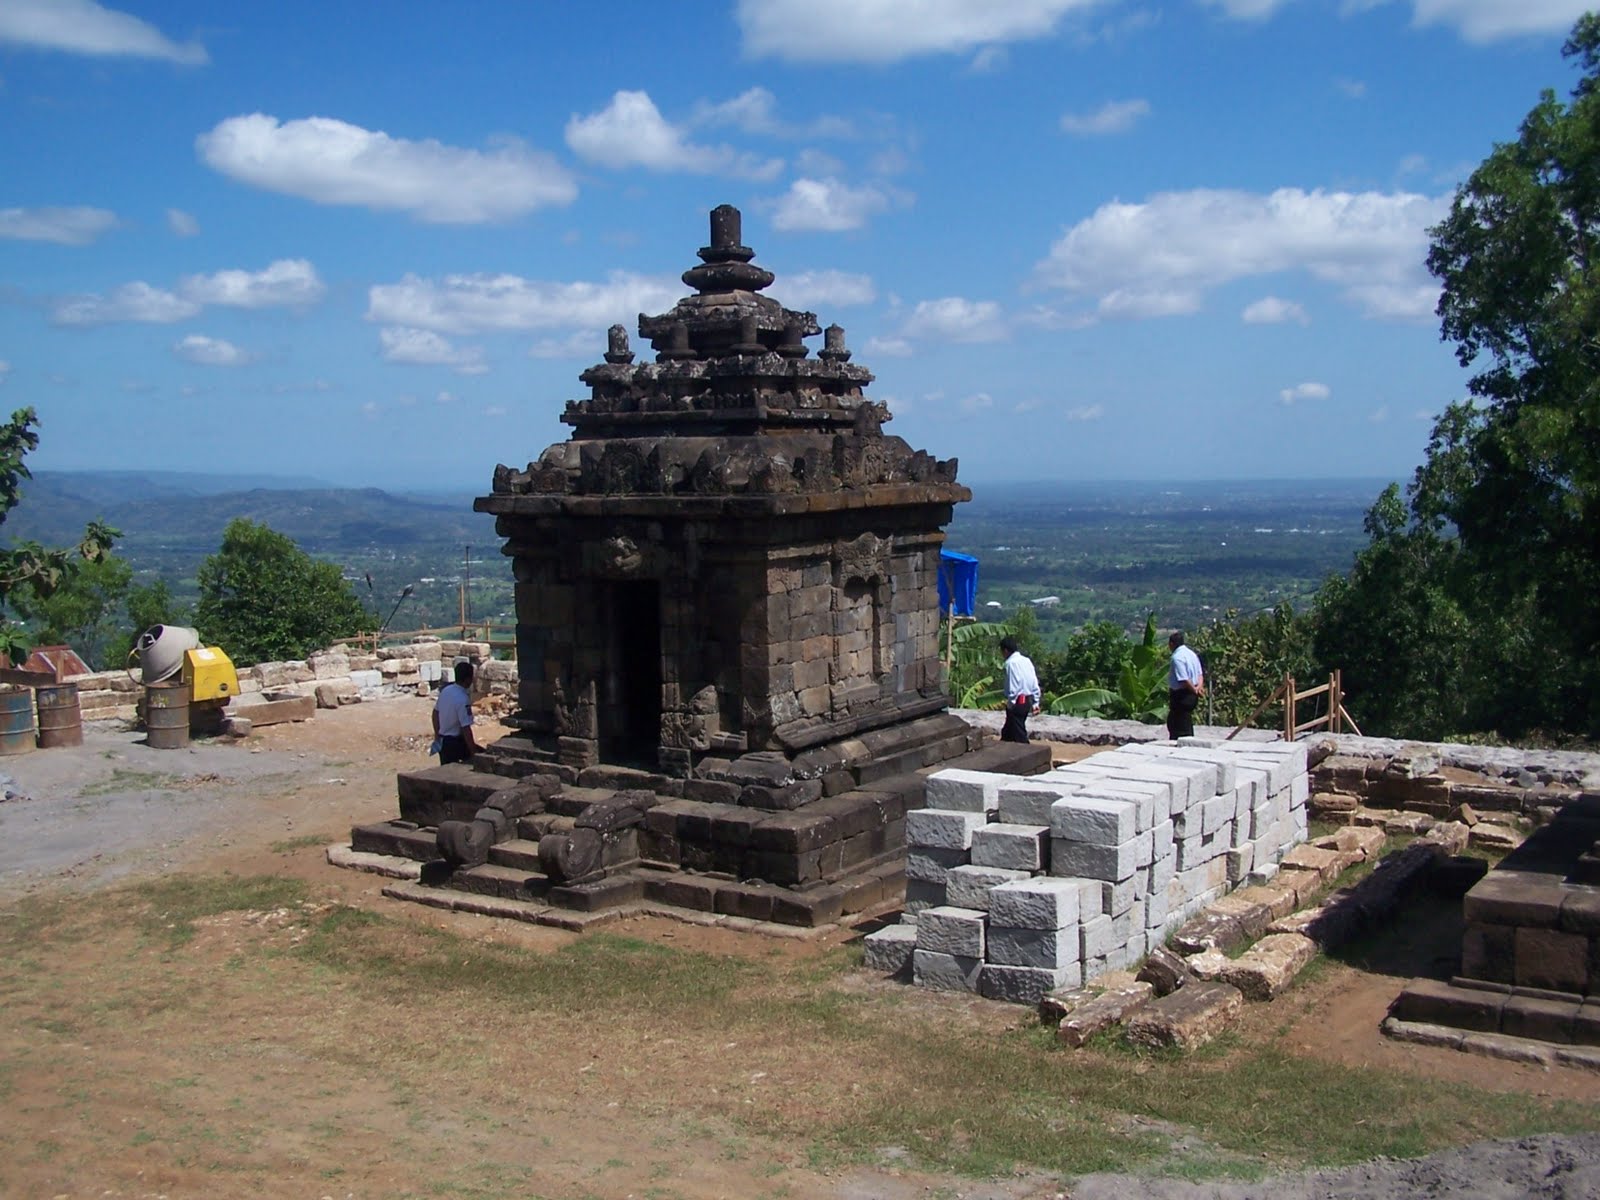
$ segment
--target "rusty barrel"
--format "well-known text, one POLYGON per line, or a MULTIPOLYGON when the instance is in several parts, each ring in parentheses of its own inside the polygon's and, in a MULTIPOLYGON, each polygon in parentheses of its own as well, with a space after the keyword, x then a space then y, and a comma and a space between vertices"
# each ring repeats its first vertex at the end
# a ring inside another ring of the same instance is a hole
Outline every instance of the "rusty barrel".
POLYGON ((37 744, 42 749, 79 746, 84 742, 78 688, 75 683, 62 683, 52 686, 42 686, 36 689, 38 728, 37 744))
POLYGON ((33 696, 30 689, 22 688, 12 691, 0 692, 0 755, 16 755, 31 751, 35 745, 33 696))
POLYGON ((190 701, 190 688, 186 682, 173 681, 147 685, 145 692, 145 717, 148 746, 161 749, 186 748, 190 743, 189 713, 190 701))

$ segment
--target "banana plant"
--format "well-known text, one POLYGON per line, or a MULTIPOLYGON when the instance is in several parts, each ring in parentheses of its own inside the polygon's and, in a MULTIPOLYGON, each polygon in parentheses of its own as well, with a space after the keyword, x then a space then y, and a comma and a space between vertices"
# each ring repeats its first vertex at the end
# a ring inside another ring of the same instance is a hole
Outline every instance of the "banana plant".
POLYGON ((1142 641, 1131 648, 1119 671, 1116 691, 1100 688, 1082 688, 1065 694, 1045 696, 1045 709, 1053 715, 1135 720, 1148 724, 1164 719, 1167 702, 1167 663, 1158 642, 1154 612, 1148 614, 1142 641))
POLYGON ((973 622, 955 626, 952 636, 952 660, 950 674, 950 690, 957 707, 995 709, 1004 708, 1004 690, 997 680, 1003 680, 1003 662, 998 647, 1000 639, 1013 631, 1007 623, 973 622))

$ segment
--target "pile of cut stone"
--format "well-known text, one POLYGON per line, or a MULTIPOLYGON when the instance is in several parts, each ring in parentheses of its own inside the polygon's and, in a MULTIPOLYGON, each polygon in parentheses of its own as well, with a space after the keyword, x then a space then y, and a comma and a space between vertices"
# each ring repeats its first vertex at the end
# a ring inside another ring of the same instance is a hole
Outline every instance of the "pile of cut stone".
POLYGON ((1306 837, 1309 785, 1305 744, 1194 739, 1129 746, 1027 778, 949 768, 928 777, 925 808, 907 812, 907 895, 903 920, 865 938, 867 967, 910 976, 921 987, 978 992, 993 999, 1035 1004, 1046 994, 1141 960, 1187 918, 1240 884, 1270 879, 1284 855, 1306 837))

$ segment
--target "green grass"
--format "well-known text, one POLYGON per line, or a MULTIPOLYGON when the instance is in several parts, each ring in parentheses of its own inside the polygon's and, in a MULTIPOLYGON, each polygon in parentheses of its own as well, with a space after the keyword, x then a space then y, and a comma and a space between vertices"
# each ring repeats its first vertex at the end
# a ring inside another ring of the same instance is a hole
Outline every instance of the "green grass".
POLYGON ((270 849, 273 853, 288 854, 300 849, 325 846, 329 840, 325 835, 313 834, 307 834, 284 840, 276 841, 270 844, 270 849))
POLYGON ((268 876, 224 876, 173 876, 132 887, 129 892, 139 904, 138 923, 145 935, 177 947, 190 940, 194 933, 193 922, 200 918, 238 911, 267 910, 304 902, 307 890, 301 881, 268 876))
POLYGON ((83 798, 128 792, 170 790, 180 786, 183 776, 145 771, 119 767, 114 768, 110 777, 100 782, 88 785, 79 793, 83 798))
MULTIPOLYGON (((653 1167, 689 1143, 774 1183, 789 1166, 824 1171, 887 1160, 978 1178, 1023 1170, 1065 1174, 1131 1170, 1202 1179, 1422 1153, 1475 1138, 1595 1128, 1600 1107, 1533 1096, 1508 1098, 1403 1073, 1356 1070, 1289 1052, 1270 1034, 1254 1041, 1232 1033, 1195 1052, 1137 1050, 1108 1035, 1070 1052, 1017 1008, 1014 1019, 980 1015, 939 997, 860 985, 855 946, 813 955, 715 955, 600 931, 543 951, 338 907, 306 911, 298 943, 241 944, 229 987, 292 998, 310 1032, 325 1011, 360 1025, 362 1006, 404 999, 410 1035, 359 1048, 335 1031, 296 1044, 329 1083, 351 1067, 391 1074, 398 1094, 409 1095, 444 1049, 463 1066, 454 1116, 492 1140, 506 1124, 472 1087, 476 1068, 512 1054, 537 1063, 542 1040, 579 1038, 601 1068, 581 1086, 600 1105, 618 1088, 639 1120, 658 1120, 639 1174, 666 1181, 653 1167), (679 1081, 634 1059, 642 1029, 670 1039, 705 1078, 736 1080, 735 1090, 679 1081), (492 1042, 477 1030, 475 1012, 516 1033, 512 1044, 492 1042)), ((309 898, 298 880, 224 875, 168 878, 72 901, 28 901, 0 919, 0 1006, 20 996, 64 1034, 110 1036, 202 1002, 194 989, 224 985, 221 973, 194 974, 188 949, 196 920, 222 913, 298 906, 309 898), (109 939, 132 932, 142 939, 126 974, 101 974, 95 990, 61 995, 50 950, 87 929, 109 939)), ((413 1194, 480 1196, 530 1193, 529 1167, 493 1160, 419 1165, 413 1194)), ((192 1161, 209 1162, 238 1128, 224 1093, 172 1148, 192 1161)), ((143 1086, 163 1104, 190 1105, 212 1082, 196 1065, 178 1065, 143 1086)), ((342 1120, 290 1117, 290 1128, 322 1147, 307 1169, 332 1166, 342 1120)), ((432 1105, 401 1106, 416 1131, 430 1129, 432 1105)), ((625 1152, 597 1159, 602 1171, 623 1171, 625 1152)), ((0 1065, 0 1096, 15 1095, 14 1081, 0 1065)))

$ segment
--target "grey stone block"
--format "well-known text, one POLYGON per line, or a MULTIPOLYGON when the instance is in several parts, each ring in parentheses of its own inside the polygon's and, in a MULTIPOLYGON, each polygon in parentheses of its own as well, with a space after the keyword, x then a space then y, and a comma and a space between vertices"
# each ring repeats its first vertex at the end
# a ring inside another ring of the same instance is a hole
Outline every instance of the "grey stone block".
POLYGON ((1028 826, 1049 825, 1051 806, 1057 801, 1073 794, 1079 789, 1076 784, 1067 782, 1051 782, 1048 778, 1008 781, 999 790, 999 821, 1004 823, 1028 826))
POLYGON ((1181 811, 1189 805, 1190 773, 1143 752, 1143 747, 1131 746, 1119 751, 1103 752, 1079 763, 1057 769, 1063 773, 1078 769, 1097 773, 1106 778, 1131 778, 1161 782, 1169 787, 1168 814, 1181 811))
POLYGON ((942 906, 948 902, 945 885, 907 879, 903 912, 913 918, 926 908, 942 906))
POLYGON ((1082 948, 1077 927, 1057 930, 1043 930, 991 925, 987 935, 987 961, 1004 965, 1043 968, 1056 971, 1080 960, 1082 948))
POLYGON ((992 824, 974 832, 970 859, 975 865, 1027 872, 1039 871, 1044 868, 1049 827, 1019 824, 992 824))
POLYGON ((1213 833, 1222 827, 1224 823, 1232 820, 1235 808, 1235 796, 1231 793, 1215 796, 1205 801, 1202 806, 1203 818, 1201 830, 1202 834, 1213 833))
POLYGON ((907 879, 943 885, 950 870, 969 862, 969 852, 964 850, 950 850, 922 847, 910 847, 907 852, 906 873, 907 879))
POLYGON ((991 921, 1017 928, 1052 930, 1076 925, 1080 917, 1082 896, 1086 887, 1094 890, 1093 915, 1099 915, 1099 882, 1057 877, 1033 877, 1002 884, 991 890, 988 897, 991 921))
POLYGON ((990 999, 1032 1006, 1038 1005, 1047 994, 1060 988, 1074 988, 1080 986, 1082 981, 1081 967, 1075 963, 1056 970, 986 963, 980 973, 979 992, 990 999))
POLYGON ((996 812, 998 805, 998 791, 1001 784, 1009 782, 1011 777, 957 768, 946 768, 927 777, 924 792, 925 807, 933 809, 986 813, 996 812))
POLYGON ((1080 957, 1086 964, 1098 957, 1102 958, 1114 947, 1113 917, 1099 916, 1082 922, 1078 928, 1080 936, 1080 957))
POLYGON ((1100 846, 1115 846, 1130 841, 1138 833, 1138 806, 1133 800, 1087 795, 1076 795, 1060 800, 1052 807, 1049 824, 1053 838, 1100 846))
POLYGON ((980 812, 956 811, 925 808, 908 811, 905 815, 907 845, 913 847, 943 849, 970 849, 973 833, 988 823, 987 814, 980 812))
POLYGON ((982 959, 986 950, 984 934, 987 914, 982 911, 947 905, 922 910, 918 915, 917 928, 917 948, 923 950, 982 959))
POLYGON ((1093 845, 1053 836, 1051 844, 1050 874, 1061 876, 1076 876, 1115 882, 1130 879, 1137 868, 1138 842, 1132 838, 1118 845, 1109 846, 1093 845))
POLYGON ((918 986, 937 990, 976 991, 983 962, 982 958, 952 955, 918 948, 913 952, 913 981, 918 986))
POLYGON ((991 911, 991 889, 1006 883, 1030 878, 1029 872, 976 865, 964 865, 953 868, 946 877, 946 903, 952 906, 983 911, 991 911))
POLYGON ((916 944, 916 929, 914 925, 898 924, 885 927, 866 936, 863 940, 864 953, 863 964, 866 969, 889 974, 898 974, 909 967, 916 944))

